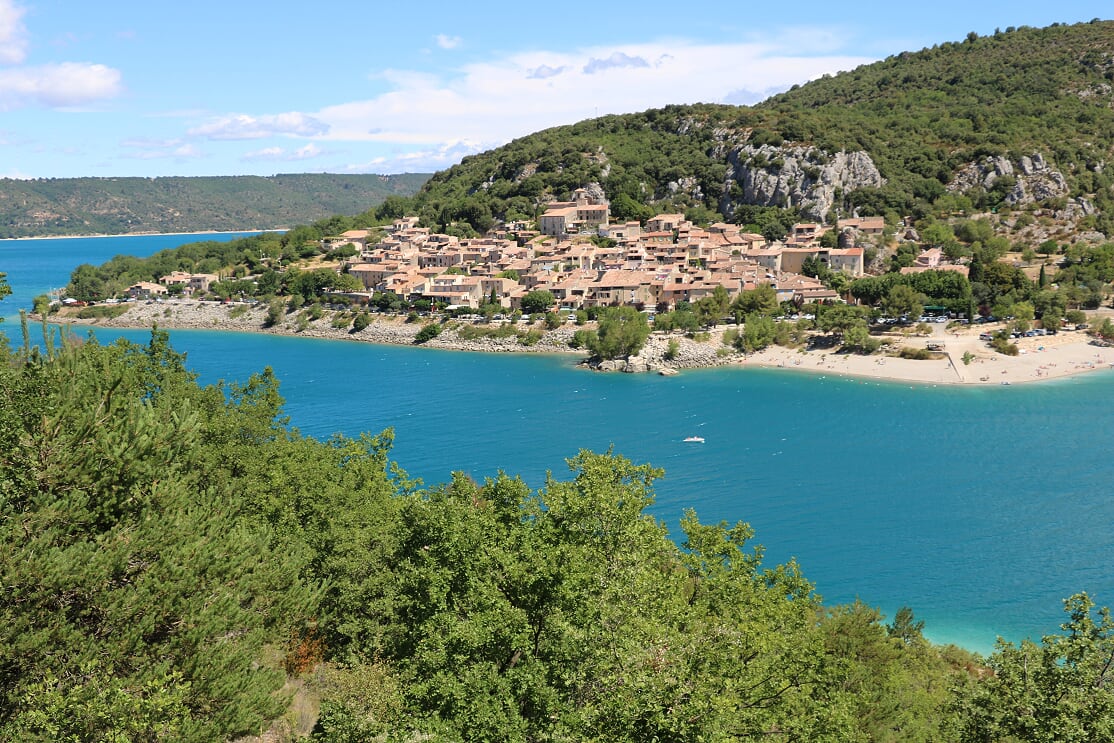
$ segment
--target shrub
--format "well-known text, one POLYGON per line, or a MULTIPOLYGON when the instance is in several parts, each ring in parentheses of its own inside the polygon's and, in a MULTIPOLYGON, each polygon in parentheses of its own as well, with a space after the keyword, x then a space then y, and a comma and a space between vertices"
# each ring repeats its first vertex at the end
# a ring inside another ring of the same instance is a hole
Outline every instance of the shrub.
POLYGON ((848 350, 857 353, 870 355, 878 350, 882 344, 881 340, 870 336, 869 331, 864 323, 848 329, 844 334, 843 339, 843 346, 848 350))
POLYGON ((367 311, 363 311, 356 316, 352 324, 352 332, 359 332, 363 330, 371 324, 371 316, 367 311))
POLYGON ((575 332, 569 342, 569 346, 574 349, 587 348, 591 349, 597 338, 595 331, 584 329, 575 332))
POLYGON ((264 327, 273 327, 281 322, 285 313, 285 307, 281 299, 275 299, 270 303, 266 317, 264 321, 264 327))
POLYGON ((442 326, 437 323, 430 323, 419 330, 414 340, 415 344, 422 344, 437 337, 442 332, 442 326))
POLYGON ((663 354, 663 358, 670 361, 676 359, 679 352, 679 341, 674 338, 669 340, 666 350, 663 354))
POLYGON ((1104 341, 1114 341, 1114 322, 1109 318, 1104 318, 1102 322, 1089 331, 1091 335, 1104 341))
POLYGON ((112 319, 120 316, 129 309, 129 305, 95 305, 80 309, 76 316, 81 319, 112 319))
POLYGON ((543 336, 542 330, 532 329, 519 337, 519 343, 524 346, 532 346, 537 344, 543 336))
POLYGON ((1017 356, 1019 352, 1018 347, 1014 344, 1009 342, 1008 338, 1003 334, 997 334, 992 340, 990 344, 993 349, 999 353, 1010 356, 1017 356))

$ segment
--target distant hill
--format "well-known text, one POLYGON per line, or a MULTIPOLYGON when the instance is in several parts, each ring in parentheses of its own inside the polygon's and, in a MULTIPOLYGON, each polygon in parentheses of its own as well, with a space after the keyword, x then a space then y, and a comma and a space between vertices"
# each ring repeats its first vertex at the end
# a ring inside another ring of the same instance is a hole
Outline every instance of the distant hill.
POLYGON ((546 199, 563 197, 576 187, 598 185, 611 201, 613 214, 622 220, 655 211, 688 211, 699 217, 749 221, 756 207, 796 207, 805 218, 822 220, 857 210, 864 215, 1041 209, 1064 218, 1076 230, 1098 230, 1114 236, 1114 195, 1111 191, 1114 130, 1114 23, 1097 20, 1079 25, 1012 29, 904 54, 796 87, 753 107, 713 105, 670 106, 637 114, 607 116, 532 134, 434 175, 418 195, 415 204, 427 223, 467 222, 478 229, 494 219, 532 217, 546 199))
POLYGON ((214 177, 119 178, 90 178, 22 180, 0 179, 0 238, 35 236, 156 232, 231 231, 247 229, 273 229, 309 223, 338 214, 353 215, 365 212, 392 196, 412 196, 428 178, 428 174, 374 175, 294 174, 266 177, 244 176, 214 177))

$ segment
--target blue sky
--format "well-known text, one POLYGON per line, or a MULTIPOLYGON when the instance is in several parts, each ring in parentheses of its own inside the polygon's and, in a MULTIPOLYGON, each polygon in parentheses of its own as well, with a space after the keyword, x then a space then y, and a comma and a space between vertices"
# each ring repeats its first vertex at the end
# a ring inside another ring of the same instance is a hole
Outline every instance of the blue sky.
POLYGON ((0 0, 0 177, 227 175, 308 172, 361 173, 428 172, 540 129, 609 113, 635 112, 672 103, 754 103, 789 86, 898 53, 1012 26, 1083 22, 1112 14, 1099 2, 928 3, 856 2, 737 3, 709 0, 691 5, 653 0, 638 3, 391 2, 302 1, 208 0, 168 3, 149 0, 0 0))

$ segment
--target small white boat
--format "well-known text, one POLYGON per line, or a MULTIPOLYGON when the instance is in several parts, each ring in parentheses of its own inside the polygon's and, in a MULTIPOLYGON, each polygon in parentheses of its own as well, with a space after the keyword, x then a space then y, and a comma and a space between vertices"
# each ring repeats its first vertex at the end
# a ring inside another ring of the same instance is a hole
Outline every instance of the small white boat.
POLYGON ((682 440, 686 443, 705 443, 705 438, 698 436, 690 436, 682 440))

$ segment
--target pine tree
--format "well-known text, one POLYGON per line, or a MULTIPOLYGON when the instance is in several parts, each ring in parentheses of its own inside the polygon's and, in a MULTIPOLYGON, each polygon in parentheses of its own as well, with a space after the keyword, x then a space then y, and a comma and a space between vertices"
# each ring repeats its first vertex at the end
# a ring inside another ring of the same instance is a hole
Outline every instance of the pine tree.
POLYGON ((253 731, 282 712, 284 701, 275 693, 286 679, 281 668, 264 660, 266 646, 279 646, 315 609, 317 593, 302 577, 304 555, 275 549, 271 529, 248 513, 228 479, 206 477, 205 441, 217 418, 227 424, 237 408, 225 406, 221 389, 200 389, 161 333, 155 333, 147 349, 124 343, 104 348, 92 342, 63 349, 55 358, 0 365, 0 581, 5 597, 0 606, 0 738, 15 740, 47 738, 217 740, 253 731))

